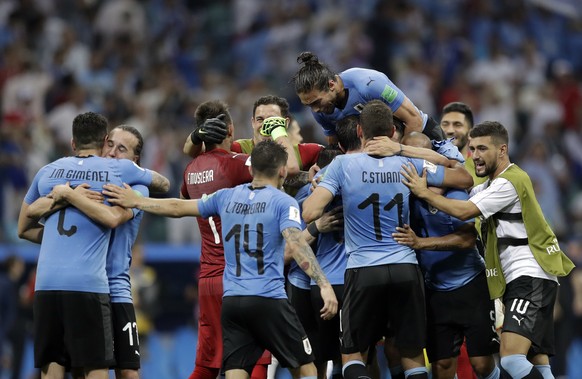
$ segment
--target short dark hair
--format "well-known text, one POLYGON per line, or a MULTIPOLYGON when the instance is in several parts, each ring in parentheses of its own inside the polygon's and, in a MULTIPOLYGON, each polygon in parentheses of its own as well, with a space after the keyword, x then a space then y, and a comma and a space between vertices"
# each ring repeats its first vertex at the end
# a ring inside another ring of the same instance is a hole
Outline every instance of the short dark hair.
POLYGON ((485 121, 478 124, 470 130, 469 135, 472 138, 481 137, 485 137, 489 136, 492 137, 493 142, 495 145, 499 145, 504 144, 509 145, 509 139, 507 129, 500 123, 496 121, 485 121))
POLYGON ((319 155, 318 156, 317 162, 316 162, 319 167, 322 168, 326 166, 331 163, 331 162, 337 155, 341 155, 343 153, 342 152, 337 144, 330 144, 320 151, 319 155))
POLYGON ((74 118, 72 128, 73 140, 77 149, 98 149, 103 148, 108 127, 108 120, 102 115, 92 112, 87 112, 78 115, 74 118))
POLYGON ((325 91, 329 90, 328 82, 335 79, 336 74, 325 64, 319 61, 317 56, 310 52, 301 52, 297 59, 297 62, 303 65, 292 78, 291 81, 294 84, 296 93, 306 93, 315 89, 319 91, 325 91))
POLYGON ((142 134, 134 127, 130 125, 123 124, 113 128, 110 132, 110 133, 116 130, 120 130, 128 132, 134 135, 138 141, 137 144, 134 149, 134 154, 138 157, 136 162, 138 165, 140 164, 141 156, 144 144, 144 142, 142 134))
POLYGON ((220 100, 212 100, 201 103, 196 109, 194 116, 196 125, 201 125, 207 120, 211 118, 216 118, 221 114, 225 114, 224 122, 228 125, 232 123, 232 118, 228 109, 228 105, 224 101, 220 100))
POLYGON ((361 125, 364 138, 369 139, 378 136, 386 136, 391 137, 394 131, 393 120, 393 115, 391 109, 383 102, 379 100, 372 100, 364 105, 363 109, 360 115, 360 125, 361 125))
POLYGON ((256 100, 253 106, 253 117, 254 117, 257 107, 261 105, 271 105, 271 104, 279 106, 281 112, 281 116, 285 118, 290 117, 289 108, 289 103, 285 98, 274 95, 265 95, 256 100))
POLYGON ((251 153, 251 165, 253 170, 268 177, 272 177, 276 176, 280 168, 286 165, 288 157, 287 152, 283 146, 271 140, 264 140, 255 145, 251 153))
POLYGON ((342 148, 346 151, 352 151, 360 149, 361 145, 361 141, 358 137, 357 132, 357 126, 359 122, 359 115, 351 115, 341 119, 337 121, 336 126, 336 136, 338 141, 342 148))
POLYGON ((467 104, 460 102, 451 102, 443 107, 442 113, 441 117, 447 113, 456 112, 463 114, 469 125, 469 129, 473 128, 474 120, 473 113, 471 109, 467 104))

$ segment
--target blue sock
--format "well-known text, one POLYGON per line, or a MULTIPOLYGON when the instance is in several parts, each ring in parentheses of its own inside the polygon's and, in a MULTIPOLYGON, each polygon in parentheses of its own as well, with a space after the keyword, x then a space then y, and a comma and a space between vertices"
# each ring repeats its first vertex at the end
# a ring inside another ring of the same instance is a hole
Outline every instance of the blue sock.
POLYGON ((491 373, 488 376, 482 379, 499 379, 500 377, 500 369, 496 366, 495 366, 491 373))
POLYGON ((418 367, 407 370, 405 370, 404 373, 406 379, 410 378, 415 379, 427 378, 428 379, 428 369, 425 367, 418 367))
POLYGON ((513 378, 522 378, 529 374, 533 367, 533 366, 527 359, 525 355, 521 354, 516 354, 502 357, 500 362, 505 371, 513 378))
POLYGON ((535 367, 542 375, 544 379, 555 379, 555 378, 552 373, 550 365, 535 365, 535 367))

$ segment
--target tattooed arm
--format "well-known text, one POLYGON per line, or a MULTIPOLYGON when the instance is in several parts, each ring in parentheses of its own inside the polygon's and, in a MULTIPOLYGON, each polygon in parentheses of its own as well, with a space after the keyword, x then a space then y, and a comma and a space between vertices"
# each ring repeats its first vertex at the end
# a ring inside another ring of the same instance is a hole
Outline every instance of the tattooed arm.
POLYGON ((170 188, 170 184, 169 179, 153 170, 149 170, 152 172, 152 182, 149 186, 149 188, 152 192, 159 193, 166 193, 168 192, 170 188))
POLYGON ((324 303, 324 305, 320 312, 322 318, 328 320, 332 318, 337 313, 338 303, 332 287, 322 270, 312 250, 299 229, 295 228, 287 228, 282 233, 290 252, 300 268, 315 281, 320 288, 321 293, 324 303))

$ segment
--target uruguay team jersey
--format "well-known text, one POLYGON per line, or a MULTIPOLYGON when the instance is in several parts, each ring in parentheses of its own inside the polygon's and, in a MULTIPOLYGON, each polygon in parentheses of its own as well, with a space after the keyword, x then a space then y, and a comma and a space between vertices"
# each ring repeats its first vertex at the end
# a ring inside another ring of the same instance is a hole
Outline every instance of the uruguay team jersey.
MULTIPOLYGON (((189 163, 184 172, 181 194, 184 199, 200 199, 203 195, 213 193, 220 189, 233 187, 240 184, 250 182, 252 177, 246 164, 249 155, 243 154, 235 154, 222 149, 215 148, 196 157, 189 163)), ((203 278, 219 276, 223 274, 224 266, 224 256, 223 243, 221 237, 221 221, 219 216, 211 216, 206 219, 201 217, 197 218, 202 240, 199 277, 203 278)))
MULTIPOLYGON (((70 206, 54 213, 46 218, 38 263, 35 290, 65 290, 100 293, 109 293, 108 279, 106 272, 106 259, 111 230, 91 220, 76 208, 70 206)), ((135 165, 132 161, 125 159, 118 160, 91 156, 89 157, 70 157, 62 158, 43 167, 36 175, 24 199, 26 204, 30 204, 39 198, 48 195, 54 186, 68 182, 73 187, 85 183, 90 184, 90 190, 101 191, 104 184, 111 183, 122 187, 123 183, 150 185, 152 180, 152 172, 135 165)))
MULTIPOLYGON (((402 104, 406 96, 384 73, 370 69, 358 68, 351 68, 339 74, 343 82, 344 86, 348 91, 348 101, 343 109, 335 108, 334 112, 330 114, 326 114, 321 112, 313 112, 314 118, 323 127, 325 136, 335 135, 335 129, 337 121, 351 115, 359 115, 366 103, 372 100, 381 100, 389 106, 394 114, 402 104)), ((421 111, 417 109, 423 121, 422 124, 423 130, 429 117, 421 111)))
POLYGON ((427 178, 429 185, 440 186, 444 176, 444 168, 423 160, 396 156, 380 158, 363 153, 357 153, 338 156, 332 161, 319 186, 328 190, 334 195, 341 195, 343 204, 345 248, 348 255, 347 269, 388 264, 409 263, 417 264, 415 252, 411 248, 397 243, 392 237, 396 227, 409 223, 409 202, 410 190, 401 182, 402 178, 400 172, 404 163, 412 162, 418 172, 422 172, 423 168, 427 168, 427 178))
MULTIPOLYGON (((419 264, 424 275, 426 286, 432 290, 447 291, 459 288, 467 284, 485 269, 484 261, 475 246, 471 248, 463 250, 442 251, 424 250, 417 250, 419 264)), ((462 221, 434 208, 424 201, 417 199, 412 200, 411 225, 418 237, 439 237, 450 234, 463 225, 474 222, 474 220, 462 221)), ((469 196, 466 191, 457 189, 447 189, 444 196, 451 199, 468 200, 469 196)))
MULTIPOLYGON (((118 303, 131 303, 132 299, 130 277, 129 273, 132 255, 132 249, 138 234, 140 224, 143 217, 143 211, 133 207, 132 209, 134 215, 132 219, 127 221, 111 231, 111 236, 107 255, 106 268, 109 284, 111 302, 118 303)), ((137 185, 132 187, 133 190, 138 192, 144 197, 149 197, 149 189, 142 185, 137 185)))
POLYGON ((222 222, 222 233, 226 266, 223 278, 224 296, 258 296, 281 299, 287 298, 284 286, 284 255, 285 241, 281 232, 288 228, 295 228, 301 231, 301 220, 297 200, 272 186, 253 188, 247 183, 231 189, 224 189, 202 199, 198 204, 202 218, 220 214, 222 222))
MULTIPOLYGON (((299 267, 294 259, 291 261, 287 275, 287 280, 294 286, 298 288, 306 290, 310 289, 310 282, 311 278, 299 267)), ((302 209, 302 205, 304 201, 310 194, 311 183, 308 183, 301 187, 298 191, 295 197, 298 203, 300 211, 302 209)), ((301 224, 303 230, 307 226, 301 217, 301 224)))

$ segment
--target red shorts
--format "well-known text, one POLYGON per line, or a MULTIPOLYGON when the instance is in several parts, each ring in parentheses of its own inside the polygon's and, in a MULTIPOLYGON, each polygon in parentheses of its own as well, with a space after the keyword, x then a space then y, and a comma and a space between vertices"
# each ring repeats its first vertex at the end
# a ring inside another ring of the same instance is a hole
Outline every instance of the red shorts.
POLYGON ((199 320, 197 350, 195 364, 211 368, 221 368, 222 364, 223 350, 221 319, 221 314, 223 290, 223 280, 222 275, 208 278, 200 278, 198 283, 199 303, 199 320))

